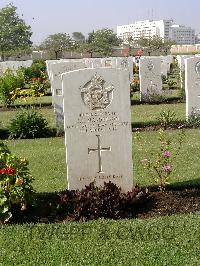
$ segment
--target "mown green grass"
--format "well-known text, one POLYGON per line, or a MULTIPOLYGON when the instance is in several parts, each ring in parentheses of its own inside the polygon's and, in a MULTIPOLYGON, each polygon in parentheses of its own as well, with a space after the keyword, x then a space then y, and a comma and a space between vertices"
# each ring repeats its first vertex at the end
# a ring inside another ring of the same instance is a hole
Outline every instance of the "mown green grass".
MULTIPOLYGON (((8 128, 10 123, 12 119, 14 119, 18 111, 19 113, 20 109, 11 109, 13 110, 5 111, 0 111, 0 120, 1 124, 0 126, 4 128, 8 128)), ((55 127, 55 118, 53 108, 37 108, 38 110, 46 119, 50 127, 55 127)))
MULTIPOLYGON (((64 138, 44 138, 46 139, 24 140, 10 140, 6 142, 11 150, 18 155, 27 158, 30 163, 30 169, 35 179, 34 184, 35 189, 40 192, 51 192, 65 189, 67 185, 66 178, 65 150, 64 145, 64 138)), ((196 184, 200 185, 200 152, 199 154, 200 146, 199 129, 188 129, 184 131, 186 136, 181 150, 173 165, 173 169, 170 180, 169 180, 171 184, 181 183, 196 184)), ((147 158, 153 151, 154 157, 159 148, 158 132, 154 131, 155 132, 144 132, 140 133, 141 137, 141 141, 136 141, 134 137, 136 133, 133 134, 133 167, 134 171, 133 173, 135 182, 142 186, 154 185, 155 183, 154 179, 150 176, 147 170, 144 170, 140 160, 147 158)), ((174 140, 176 139, 180 131, 176 130, 168 131, 174 140)), ((174 148, 178 145, 176 140, 174 148)))
POLYGON ((147 104, 139 105, 134 105, 131 107, 132 115, 132 120, 134 127, 138 127, 142 125, 149 125, 158 123, 158 116, 159 118, 161 112, 166 111, 166 112, 170 110, 172 112, 174 112, 178 121, 183 121, 186 119, 185 110, 185 103, 177 103, 175 104, 162 104, 154 105, 156 104, 151 105, 147 104))
MULTIPOLYGON (((0 226, 0 265, 6 266, 15 265, 81 265, 140 265, 145 266, 180 265, 187 266, 199 265, 200 259, 200 216, 196 214, 180 215, 143 220, 138 219, 114 221, 110 220, 100 220, 83 223, 70 222, 65 224, 30 224, 6 226, 0 226)), ((9 140, 5 142, 14 153, 29 160, 31 172, 35 179, 34 187, 37 192, 51 192, 64 190, 67 186, 64 139, 60 137, 30 140, 9 140)), ((200 184, 199 174, 200 170, 200 146, 199 129, 186 129, 186 137, 181 152, 175 162, 171 179, 172 184, 183 184, 187 182, 191 184, 200 184)), ((141 132, 141 142, 137 142, 134 138, 136 133, 133 134, 133 148, 134 178, 135 182, 143 186, 153 185, 155 183, 139 162, 146 157, 146 153, 156 152, 158 148, 158 132, 141 132)), ((143 106, 146 110, 145 116, 141 105, 133 107, 134 119, 146 121, 154 120, 154 112, 158 114, 161 106, 167 108, 173 105, 143 106)), ((184 107, 183 105, 174 105, 180 117, 184 107)), ((177 137, 179 130, 169 131, 174 140, 177 137)), ((53 110, 48 110, 51 118, 53 110)))
POLYGON ((51 224, 27 225, 2 226, 0 230, 0 265, 46 265, 50 266, 65 265, 98 265, 135 265, 150 266, 177 265, 188 266, 199 265, 200 259, 200 217, 197 213, 188 215, 179 215, 168 217, 163 217, 146 220, 123 220, 119 221, 105 220, 100 220, 83 223, 51 224))
MULTIPOLYGON (((134 105, 131 107, 132 117, 133 126, 138 127, 144 125, 156 124, 158 121, 157 119, 162 111, 167 111, 169 110, 175 112, 177 120, 182 121, 186 120, 185 119, 185 104, 183 103, 178 103, 174 104, 155 104, 151 105, 147 104, 138 105, 134 105)), ((4 128, 8 127, 10 120, 14 118, 18 109, 10 111, 0 111, 0 120, 4 128)), ((40 111, 48 121, 50 127, 55 127, 55 118, 53 108, 41 108, 40 111)))
POLYGON ((50 192, 62 190, 66 189, 67 186, 66 161, 64 138, 43 138, 45 139, 19 140, 14 140, 6 141, 11 151, 18 155, 18 156, 27 158, 30 164, 30 170, 32 174, 35 179, 34 184, 34 188, 39 192, 50 192))
MULTIPOLYGON (((199 154, 200 146, 200 139, 199 137, 200 133, 200 129, 188 129, 184 131, 185 133, 184 141, 182 147, 178 156, 173 160, 172 171, 169 181, 171 184, 178 185, 184 184, 193 185, 200 185, 200 152, 199 154)), ((151 153, 153 153, 154 159, 156 154, 159 149, 160 145, 158 132, 154 131, 154 132, 140 132, 141 139, 140 141, 133 139, 134 179, 135 177, 136 182, 143 186, 152 185, 155 179, 149 175, 148 170, 144 169, 141 163, 141 160, 147 158, 152 158, 151 153)), ((172 131, 167 131, 167 133, 173 141, 172 147, 175 149, 179 146, 178 141, 178 137, 180 130, 170 130, 172 131)))

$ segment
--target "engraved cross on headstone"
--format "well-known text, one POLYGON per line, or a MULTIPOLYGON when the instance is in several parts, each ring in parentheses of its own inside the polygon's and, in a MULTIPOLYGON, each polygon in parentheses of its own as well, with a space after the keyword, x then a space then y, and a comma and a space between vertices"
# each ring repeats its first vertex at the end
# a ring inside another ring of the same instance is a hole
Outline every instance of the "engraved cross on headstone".
POLYGON ((100 154, 104 151, 111 151, 111 146, 107 148, 102 148, 101 146, 101 142, 100 135, 96 135, 96 136, 98 140, 98 145, 97 149, 92 149, 88 148, 88 154, 92 153, 90 152, 96 152, 97 150, 98 154, 98 164, 99 170, 98 168, 98 173, 103 173, 102 164, 102 154, 100 154))

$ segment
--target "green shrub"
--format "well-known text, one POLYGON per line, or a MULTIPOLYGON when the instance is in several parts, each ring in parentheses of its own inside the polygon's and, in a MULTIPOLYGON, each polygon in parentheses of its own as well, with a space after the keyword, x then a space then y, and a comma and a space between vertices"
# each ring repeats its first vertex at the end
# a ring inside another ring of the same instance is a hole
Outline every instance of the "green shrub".
POLYGON ((14 155, 12 155, 7 146, 2 142, 0 142, 0 222, 7 222, 12 216, 12 211, 14 208, 18 208, 22 211, 26 209, 31 202, 33 194, 33 189, 31 185, 33 179, 29 172, 28 163, 25 159, 19 158, 14 155))
POLYGON ((23 68, 24 75, 25 77, 26 83, 31 92, 30 94, 34 97, 38 97, 42 96, 46 94, 47 90, 50 86, 49 80, 48 79, 48 75, 46 69, 46 64, 44 60, 34 60, 34 61, 31 66, 27 68, 23 68))
POLYGON ((49 130, 47 126, 48 126, 48 123, 44 117, 36 110, 31 108, 32 109, 21 109, 21 111, 19 111, 14 119, 12 119, 9 127, 10 133, 10 138, 31 138, 44 137, 48 134, 49 130))
POLYGON ((170 110, 166 110, 168 111, 164 111, 160 112, 159 117, 158 115, 157 119, 161 125, 162 127, 163 125, 164 129, 166 129, 168 125, 169 126, 170 126, 176 122, 177 122, 177 120, 175 112, 170 110))
POLYGON ((17 96, 16 90, 23 87, 24 85, 24 75, 22 70, 20 68, 15 74, 10 70, 8 69, 4 74, 4 75, 0 77, 0 101, 2 102, 4 106, 6 106, 14 102, 17 96))
POLYGON ((46 73, 46 64, 44 60, 34 60, 31 66, 27 68, 24 68, 24 72, 26 80, 28 81, 34 78, 43 78, 45 73, 46 73))
POLYGON ((200 127, 200 114, 194 112, 196 111, 193 111, 192 113, 192 114, 188 119, 186 123, 187 126, 190 127, 196 128, 200 127))

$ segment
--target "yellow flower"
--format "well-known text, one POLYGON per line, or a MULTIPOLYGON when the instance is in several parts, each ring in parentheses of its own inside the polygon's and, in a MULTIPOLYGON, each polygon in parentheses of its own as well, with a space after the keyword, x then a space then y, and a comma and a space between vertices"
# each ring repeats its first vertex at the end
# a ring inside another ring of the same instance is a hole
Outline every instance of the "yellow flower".
POLYGON ((16 185, 21 186, 23 183, 23 179, 21 178, 17 178, 15 182, 16 185))

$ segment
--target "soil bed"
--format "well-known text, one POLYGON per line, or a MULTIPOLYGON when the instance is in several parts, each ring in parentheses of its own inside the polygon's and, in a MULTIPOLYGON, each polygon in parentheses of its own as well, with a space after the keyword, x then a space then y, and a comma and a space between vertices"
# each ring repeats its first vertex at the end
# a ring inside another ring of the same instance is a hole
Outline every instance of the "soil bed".
POLYGON ((136 216, 139 218, 148 218, 152 217, 170 215, 182 213, 183 214, 192 213, 200 211, 200 190, 199 188, 197 189, 187 189, 180 191, 167 191, 163 193, 161 192, 151 192, 150 200, 146 203, 146 205, 143 210, 139 211, 141 212, 136 216))
MULTIPOLYGON (((123 218, 136 218, 145 219, 154 217, 170 215, 177 214, 184 214, 191 213, 200 212, 200 188, 191 188, 193 189, 173 190, 163 192, 155 191, 149 193, 149 196, 145 203, 136 210, 133 215, 129 215, 123 218)), ((10 222, 13 224, 20 223, 53 223, 57 222, 61 223, 73 220, 64 213, 57 213, 58 199, 58 194, 39 194, 37 199, 37 203, 35 207, 30 208, 26 211, 23 212, 23 215, 20 215, 18 211, 15 212, 10 222)))

